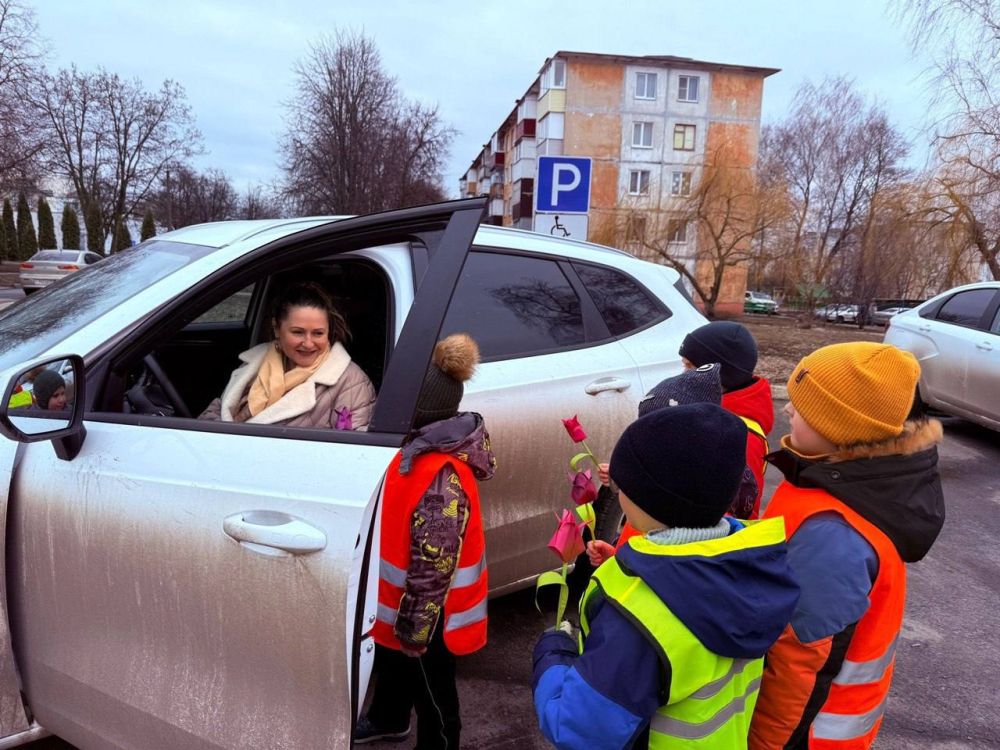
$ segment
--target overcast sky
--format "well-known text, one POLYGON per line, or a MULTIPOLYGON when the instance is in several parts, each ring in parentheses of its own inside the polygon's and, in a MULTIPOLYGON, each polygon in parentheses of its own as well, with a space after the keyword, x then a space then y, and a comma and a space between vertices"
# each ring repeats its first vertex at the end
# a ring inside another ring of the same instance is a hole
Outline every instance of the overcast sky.
POLYGON ((458 130, 443 182, 449 196, 457 193, 457 180, 534 78, 545 58, 560 50, 637 55, 674 55, 717 62, 782 68, 764 84, 764 122, 781 118, 801 81, 845 74, 886 105, 891 117, 911 137, 918 140, 927 98, 923 75, 930 61, 911 55, 902 30, 886 10, 887 0, 785 0, 770 2, 747 0, 602 0, 476 2, 375 0, 360 2, 327 0, 23 0, 35 7, 41 33, 51 45, 50 67, 104 68, 128 77, 138 77, 151 89, 168 77, 184 85, 208 152, 198 166, 223 168, 240 187, 279 175, 277 143, 283 128, 283 104, 292 94, 294 61, 302 57, 311 41, 342 26, 363 31, 376 40, 386 66, 407 96, 439 105, 443 118, 458 130))

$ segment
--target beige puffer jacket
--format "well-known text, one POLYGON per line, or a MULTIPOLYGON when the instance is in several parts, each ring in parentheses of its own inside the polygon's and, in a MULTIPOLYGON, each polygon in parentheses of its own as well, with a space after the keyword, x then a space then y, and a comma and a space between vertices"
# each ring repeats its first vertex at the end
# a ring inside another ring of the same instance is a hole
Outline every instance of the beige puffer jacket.
MULTIPOLYGON (((289 391, 276 403, 246 421, 251 424, 271 424, 295 427, 335 428, 338 416, 337 412, 345 407, 350 408, 353 430, 366 430, 369 423, 376 397, 375 390, 369 378, 359 366, 352 362, 346 349, 337 342, 326 361, 308 380, 289 391)), ((261 365, 271 343, 264 343, 240 354, 239 358, 246 363, 234 371, 221 397, 212 401, 198 419, 233 421, 261 365)))

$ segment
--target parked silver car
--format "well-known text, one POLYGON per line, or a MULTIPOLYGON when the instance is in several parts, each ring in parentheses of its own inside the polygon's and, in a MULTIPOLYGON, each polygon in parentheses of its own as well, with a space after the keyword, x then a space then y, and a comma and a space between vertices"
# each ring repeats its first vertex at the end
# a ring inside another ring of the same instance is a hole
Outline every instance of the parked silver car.
POLYGON ((959 287, 945 292, 912 309, 891 318, 883 340, 918 356, 922 369, 918 396, 930 407, 1000 430, 1000 282, 986 282, 959 287))
POLYGON ((872 323, 877 325, 888 326, 891 318, 900 313, 911 309, 910 307, 900 306, 895 307, 883 308, 872 313, 872 323))
POLYGON ((26 294, 30 294, 83 268, 102 260, 102 256, 92 252, 76 250, 41 250, 33 255, 30 259, 21 263, 19 267, 19 281, 26 294))
POLYGON ((80 746, 128 748, 346 748, 371 667, 381 478, 412 422, 414 405, 435 342, 448 332, 469 331, 480 343, 484 362, 467 386, 463 408, 483 412, 500 465, 495 478, 482 486, 491 589, 495 593, 522 587, 557 562, 546 544, 555 527, 554 511, 570 504, 565 468, 575 449, 560 420, 577 414, 595 454, 606 458, 644 393, 662 378, 680 371, 679 343, 704 320, 681 291, 678 273, 608 248, 526 232, 479 225, 485 202, 475 199, 357 218, 219 223, 180 229, 110 258, 0 314, 0 384, 7 387, 0 409, 0 494, 7 523, 7 573, 0 620, 0 731, 24 739, 29 719, 80 746), (327 286, 354 332, 348 348, 379 390, 369 431, 355 433, 190 419, 223 390, 241 350, 270 337, 269 305, 282 285, 305 277, 327 286), (6 408, 12 390, 28 367, 55 360, 74 374, 75 396, 68 412, 20 412, 6 408), (175 416, 132 413, 125 393, 135 385, 161 388, 175 416))

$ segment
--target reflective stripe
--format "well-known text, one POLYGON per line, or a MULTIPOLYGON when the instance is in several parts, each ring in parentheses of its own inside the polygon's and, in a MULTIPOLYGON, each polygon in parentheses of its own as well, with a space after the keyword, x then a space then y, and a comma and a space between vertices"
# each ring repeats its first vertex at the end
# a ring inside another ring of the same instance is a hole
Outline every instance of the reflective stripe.
MULTIPOLYGON (((478 562, 468 566, 457 568, 451 587, 456 588, 468 586, 477 583, 486 569, 485 554, 478 562)), ((381 558, 379 572, 380 578, 390 584, 400 588, 405 588, 407 575, 406 571, 381 558)))
POLYGON ((482 555, 477 563, 467 566, 458 568, 454 577, 452 584, 452 588, 456 588, 469 586, 478 582, 486 568, 486 564, 485 555, 482 555))
POLYGON ((690 698, 700 700, 704 700, 712 697, 718 694, 734 677, 743 672, 745 668, 755 660, 747 659, 734 659, 730 669, 724 676, 712 682, 707 684, 697 691, 691 694, 690 698))
POLYGON ((448 615, 445 628, 445 632, 449 632, 478 622, 486 619, 487 613, 487 599, 483 600, 471 608, 463 611, 448 615))
POLYGON ((651 730, 658 733, 682 739, 696 740, 704 738, 715 732, 735 715, 746 710, 747 703, 751 696, 758 691, 762 678, 758 678, 749 683, 743 695, 735 698, 720 710, 709 720, 698 724, 694 724, 658 714, 654 715, 651 724, 651 730))
POLYGON ((833 683, 843 685, 861 685, 879 682, 882 678, 893 661, 898 638, 893 641, 882 656, 873 660, 862 662, 844 660, 838 675, 834 678, 833 683))
POLYGON ((883 715, 887 699, 887 695, 877 707, 863 714, 836 714, 825 712, 818 713, 812 724, 812 736, 817 739, 840 740, 848 740, 866 735, 883 715))
POLYGON ((392 626, 394 626, 397 617, 398 611, 383 604, 379 603, 377 606, 377 620, 392 626))
POLYGON ((404 570, 390 563, 384 559, 380 559, 380 565, 379 572, 380 578, 390 584, 401 588, 405 588, 407 572, 404 570))

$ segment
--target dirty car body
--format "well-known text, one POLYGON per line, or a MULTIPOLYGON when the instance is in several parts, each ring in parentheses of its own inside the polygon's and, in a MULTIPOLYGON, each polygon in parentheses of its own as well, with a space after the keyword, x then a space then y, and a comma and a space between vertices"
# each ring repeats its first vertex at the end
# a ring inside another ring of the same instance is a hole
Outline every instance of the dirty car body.
POLYGON ((470 331, 480 342, 484 359, 462 405, 484 414, 501 467, 481 491, 493 593, 525 586, 555 562, 546 548, 554 512, 569 502, 564 465, 573 448, 558 419, 578 414, 595 452, 606 457, 648 387, 681 369, 677 345, 702 319, 677 288, 677 274, 608 248, 479 225, 484 203, 475 199, 357 218, 225 223, 177 230, 102 262, 0 315, 0 382, 11 390, 28 367, 57 362, 75 380, 75 398, 49 440, 43 415, 25 419, 0 406, 0 499, 6 504, 6 612, 11 632, 0 640, 0 727, 11 745, 45 728, 81 746, 100 748, 345 748, 370 674, 377 579, 379 498, 384 472, 407 432, 435 340, 456 330, 470 331), (328 288, 354 332, 347 349, 376 385, 379 395, 367 433, 202 421, 192 418, 224 387, 241 351, 269 338, 271 301, 283 286, 305 278, 328 288), (124 394, 135 387, 159 390, 173 415, 137 413, 124 394), (16 431, 30 422, 43 428, 33 436, 16 431))

